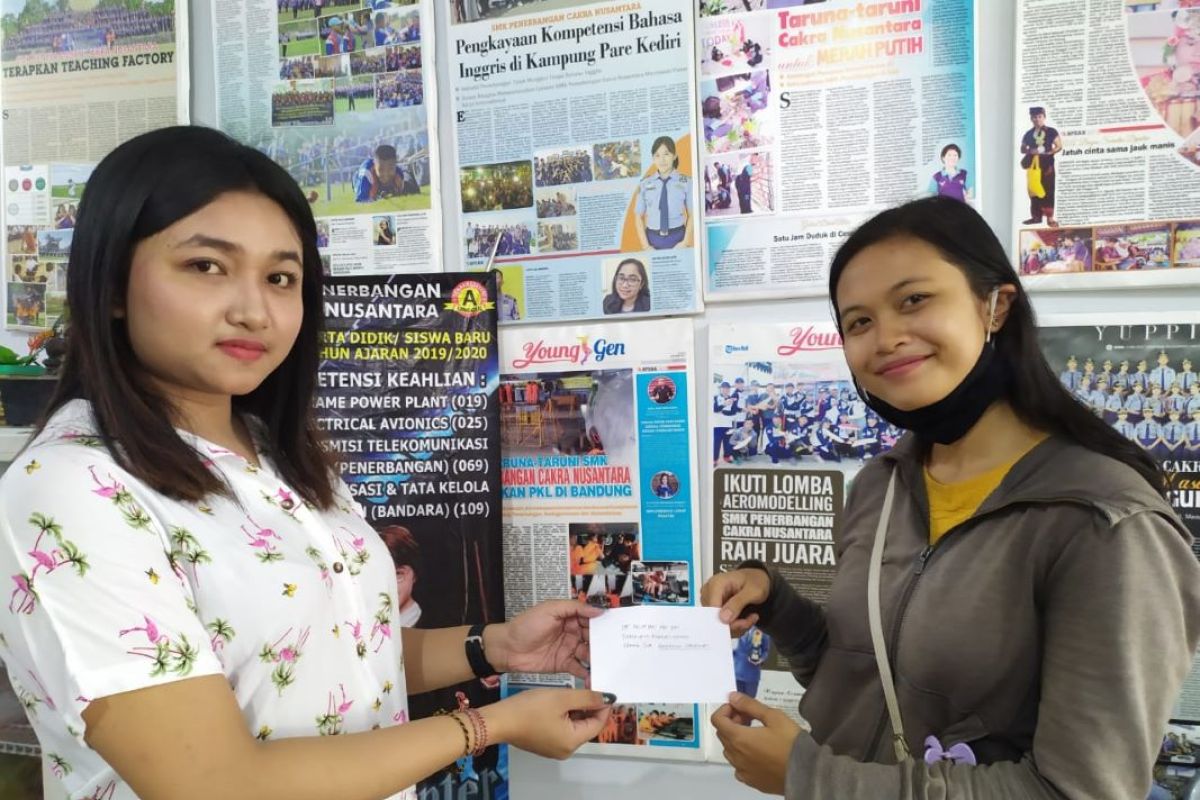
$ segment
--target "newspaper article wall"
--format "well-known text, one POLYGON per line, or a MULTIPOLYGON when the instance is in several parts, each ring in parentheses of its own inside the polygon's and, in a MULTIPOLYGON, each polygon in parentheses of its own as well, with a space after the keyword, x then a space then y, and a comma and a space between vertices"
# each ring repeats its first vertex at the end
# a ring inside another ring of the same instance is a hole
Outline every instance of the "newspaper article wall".
POLYGON ((452 4, 449 49, 455 175, 458 217, 455 241, 468 268, 500 267, 504 289, 514 300, 502 313, 500 322, 576 320, 626 314, 638 315, 693 312, 700 308, 698 202, 693 95, 693 6, 685 0, 638 0, 634 2, 566 2, 494 3, 460 0, 452 4))
POLYGON ((883 208, 927 194, 943 194, 977 205, 980 194, 975 71, 975 0, 835 0, 814 4, 791 0, 699 0, 699 102, 704 134, 701 144, 706 238, 705 298, 709 301, 824 294, 828 264, 835 250, 859 222, 883 208))
POLYGON ((0 27, 0 97, 3 121, 3 202, 5 290, 5 328, 30 331, 52 326, 65 309, 67 264, 78 205, 94 164, 120 143, 152 129, 188 121, 187 4, 181 0, 133 0, 118 5, 92 0, 52 3, 41 0, 5 0, 0 27))
MULTIPOLYGON (((333 278, 324 286, 326 323, 319 376, 318 421, 338 455, 341 474, 368 519, 392 552, 397 582, 396 604, 387 597, 379 609, 364 609, 364 618, 346 621, 339 635, 363 654, 406 627, 435 628, 504 620, 502 548, 500 537, 499 424, 496 402, 498 363, 494 277, 447 274, 333 278)), ((420 783, 421 800, 452 800, 463 797, 502 800, 507 797, 507 758, 501 747, 492 747, 481 757, 461 759, 454 769, 442 770, 420 783)), ((459 692, 476 706, 498 699, 499 680, 471 682, 410 697, 409 707, 414 719, 456 707, 459 692)), ((353 575, 368 555, 359 542, 333 534, 344 565, 353 575)), ((312 553, 323 573, 331 568, 312 553)))
POLYGON ((328 271, 335 276, 440 271, 440 203, 437 149, 432 0, 377 2, 370 0, 223 0, 211 3, 218 127, 269 155, 288 170, 307 195, 318 224, 318 243, 328 271))
MULTIPOLYGON (((506 602, 510 617, 544 599, 575 598, 607 609, 642 604, 696 606, 700 572, 695 443, 693 435, 694 359, 691 322, 685 320, 555 327, 548 332, 519 326, 502 329, 499 402, 501 418, 506 602)), ((699 706, 653 703, 617 706, 606 728, 588 752, 661 758, 698 759, 702 757, 699 706)), ((539 685, 572 683, 571 676, 511 675, 508 691, 539 685)))
MULTIPOLYGON (((853 477, 866 462, 889 449, 903 432, 871 413, 858 396, 842 353, 841 338, 831 321, 789 324, 725 324, 709 328, 708 425, 712 432, 711 515, 709 548, 712 573, 733 570, 745 559, 757 559, 777 570, 803 595, 817 602, 827 601, 836 568, 834 543, 840 529, 845 494, 853 477)), ((797 709, 803 692, 765 632, 755 626, 731 644, 738 690, 788 714, 807 728, 797 709)), ((720 745, 713 739, 709 758, 720 761, 720 745)))
POLYGON ((1019 269, 1032 289, 1078 289, 1195 284, 1200 263, 1200 9, 1183 2, 1126 2, 1122 0, 1021 0, 1017 5, 1016 105, 1012 146, 1014 247, 1019 269))
MULTIPOLYGON (((1049 316, 1041 321, 1040 337, 1045 354, 1065 387, 1106 422, 1159 460, 1169 480, 1168 499, 1194 536, 1200 540, 1200 382, 1196 371, 1200 364, 1200 314, 1129 314, 1049 316)), ((1192 781, 1200 782, 1200 662, 1199 658, 1175 708, 1154 773, 1160 793, 1151 797, 1187 799, 1192 781)), ((1200 545, 1193 546, 1200 558, 1200 545)))

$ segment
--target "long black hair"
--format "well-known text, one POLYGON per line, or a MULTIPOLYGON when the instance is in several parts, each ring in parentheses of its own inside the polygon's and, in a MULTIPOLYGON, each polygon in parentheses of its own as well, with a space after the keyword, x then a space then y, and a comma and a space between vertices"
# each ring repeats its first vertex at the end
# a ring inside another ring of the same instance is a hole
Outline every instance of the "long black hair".
POLYGON ((830 266, 829 291, 835 324, 841 327, 837 296, 838 282, 847 264, 864 249, 884 241, 899 238, 916 238, 936 248, 945 260, 962 270, 977 298, 986 299, 997 286, 1014 285, 1017 291, 1003 328, 992 337, 998 356, 1003 359, 1011 379, 1006 398, 1018 417, 1028 425, 1065 437, 1093 451, 1115 458, 1135 469, 1160 495, 1166 492, 1166 480, 1158 463, 1144 450, 1117 432, 1077 401, 1054 375, 1039 345, 1035 312, 1019 277, 999 240, 983 218, 965 202, 937 196, 917 200, 882 212, 859 227, 838 250, 830 266))
POLYGON ((303 269, 302 286, 303 317, 297 339, 283 362, 253 392, 232 398, 235 410, 257 417, 264 424, 265 444, 283 479, 307 501, 324 509, 333 503, 334 475, 312 412, 323 320, 322 272, 313 215, 300 188, 282 168, 261 153, 214 130, 197 126, 175 126, 152 131, 120 145, 101 161, 90 176, 80 206, 69 259, 67 304, 70 323, 62 374, 38 431, 55 411, 72 399, 85 399, 91 404, 99 437, 121 467, 157 491, 178 499, 198 501, 211 494, 229 495, 230 491, 173 428, 176 409, 147 382, 132 349, 124 320, 114 317, 114 310, 125 305, 132 255, 138 244, 231 191, 251 191, 270 199, 288 216, 302 244, 303 269))

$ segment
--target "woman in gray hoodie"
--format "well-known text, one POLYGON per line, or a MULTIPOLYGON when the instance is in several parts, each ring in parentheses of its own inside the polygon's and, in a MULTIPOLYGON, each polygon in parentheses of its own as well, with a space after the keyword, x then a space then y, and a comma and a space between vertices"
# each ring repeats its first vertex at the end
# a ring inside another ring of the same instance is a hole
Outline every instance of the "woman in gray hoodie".
POLYGON ((738 694, 713 715, 713 724, 740 781, 790 800, 817 798, 1136 800, 1146 797, 1163 732, 1200 641, 1200 570, 1187 529, 1164 498, 1166 483, 1156 461, 1077 402, 1059 383, 1039 349, 1033 307, 999 241, 978 214, 965 204, 934 196, 886 211, 866 223, 845 242, 831 265, 829 289, 847 360, 863 400, 882 418, 911 432, 860 472, 850 490, 836 548, 838 571, 824 607, 799 595, 778 575, 755 561, 710 580, 701 591, 703 604, 720 607, 735 636, 754 624, 768 633, 806 691, 800 709, 812 732, 803 731, 783 714, 738 694))

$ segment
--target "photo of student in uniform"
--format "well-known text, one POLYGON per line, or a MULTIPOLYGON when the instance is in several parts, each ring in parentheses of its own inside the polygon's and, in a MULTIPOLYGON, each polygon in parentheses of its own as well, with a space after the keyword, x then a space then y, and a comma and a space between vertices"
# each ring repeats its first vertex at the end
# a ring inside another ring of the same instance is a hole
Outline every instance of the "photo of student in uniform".
POLYGON ((657 404, 662 405, 670 402, 676 395, 676 386, 674 380, 670 377, 665 375, 661 375, 651 380, 647 387, 647 393, 651 400, 657 404))
POLYGON ((962 157, 961 148, 956 144, 950 143, 942 149, 940 157, 944 167, 933 175, 929 185, 929 194, 945 196, 954 199, 965 202, 973 200, 973 187, 967 170, 959 168, 959 163, 962 157))
POLYGON ((0 657, 27 704, 28 721, 42 748, 66 763, 56 794, 100 798, 413 798, 413 785, 468 754, 504 741, 562 758, 603 729, 612 700, 590 692, 536 689, 490 705, 412 722, 407 698, 505 671, 566 672, 586 678, 588 606, 555 600, 475 631, 465 623, 429 631, 397 627, 396 575, 390 551, 361 514, 314 417, 325 310, 315 220, 300 187, 277 162, 217 131, 195 125, 153 130, 119 145, 97 165, 80 204, 69 270, 67 353, 47 411, 24 451, 0 481, 0 569, 23 580, 0 617, 0 657))
POLYGON ((1055 155, 1062 150, 1063 144, 1058 131, 1046 125, 1046 111, 1044 107, 1036 106, 1030 108, 1031 127, 1022 137, 1020 148, 1021 155, 1020 166, 1026 173, 1026 189, 1030 199, 1030 217, 1023 221, 1023 225, 1039 225, 1044 223, 1055 229, 1059 224, 1055 218, 1056 178, 1055 155))
POLYGON ((722 461, 733 462, 733 452, 730 438, 737 421, 739 410, 738 399, 733 393, 731 384, 727 381, 722 381, 713 400, 712 411, 713 441, 713 461, 714 467, 722 461))
POLYGON ((499 313, 498 318, 500 322, 509 322, 521 320, 521 315, 518 301, 516 297, 504 291, 504 270, 496 269, 496 275, 497 293, 499 297, 498 309, 499 313))
POLYGON ((610 287, 610 292, 601 303, 604 314, 642 313, 651 311, 651 301, 648 274, 642 260, 637 258, 626 258, 621 260, 613 274, 610 287))
POLYGON ((675 474, 669 471, 661 471, 654 474, 651 480, 651 491, 654 496, 661 499, 668 499, 674 497, 677 493, 679 489, 679 479, 675 474))
POLYGON ((752 626, 743 634, 734 640, 733 654, 736 690, 747 697, 756 698, 763 667, 769 656, 771 639, 758 626, 752 626))
POLYGON ((660 136, 652 143, 651 154, 654 170, 639 183, 636 205, 637 234, 642 250, 692 247, 694 223, 691 178, 679 171, 679 160, 675 140, 668 136, 660 136))

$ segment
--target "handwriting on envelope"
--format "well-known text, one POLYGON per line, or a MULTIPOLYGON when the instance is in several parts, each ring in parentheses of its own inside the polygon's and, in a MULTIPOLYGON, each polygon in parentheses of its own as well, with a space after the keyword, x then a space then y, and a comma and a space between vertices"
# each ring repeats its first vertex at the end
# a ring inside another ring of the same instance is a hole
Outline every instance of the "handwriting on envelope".
POLYGON ((720 622, 716 608, 644 606, 610 610, 590 623, 592 689, 614 693, 622 703, 679 703, 724 702, 735 686, 728 626, 720 622))

